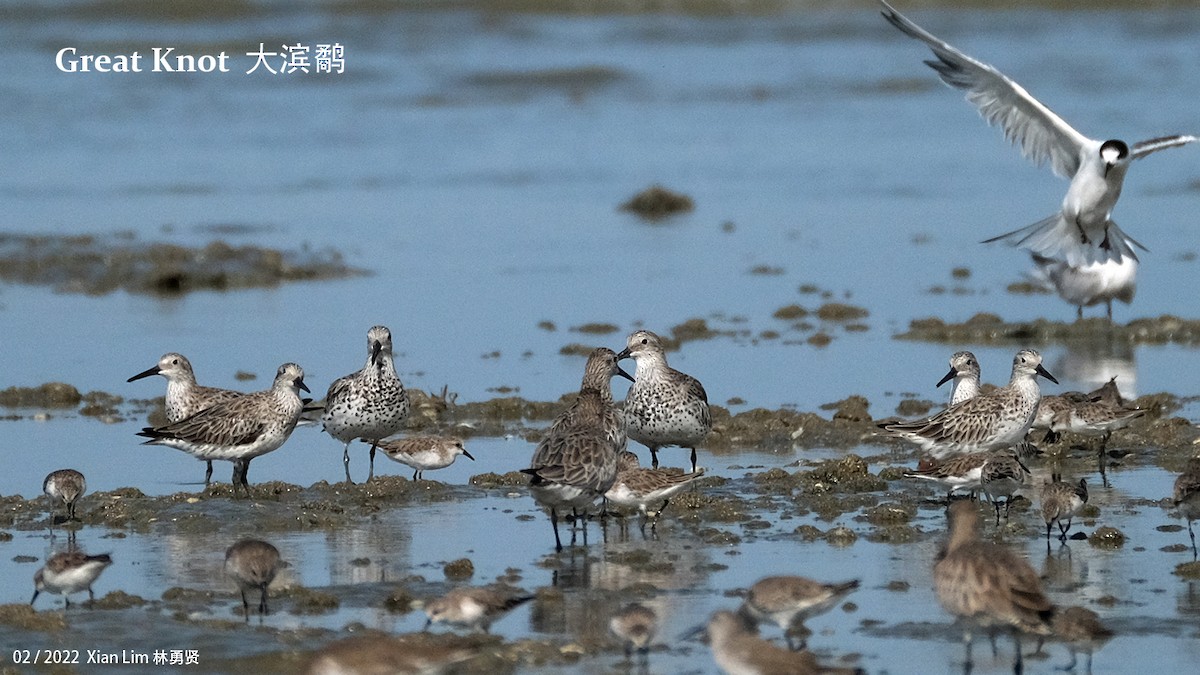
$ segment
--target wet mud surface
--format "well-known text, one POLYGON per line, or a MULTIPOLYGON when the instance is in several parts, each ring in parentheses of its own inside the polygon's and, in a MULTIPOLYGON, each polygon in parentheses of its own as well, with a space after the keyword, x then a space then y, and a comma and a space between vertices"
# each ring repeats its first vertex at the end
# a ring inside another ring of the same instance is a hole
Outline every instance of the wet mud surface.
POLYGON ((288 282, 336 279, 365 274, 343 262, 341 253, 331 250, 280 250, 247 245, 236 246, 218 239, 200 248, 173 244, 140 242, 131 237, 105 237, 86 235, 65 236, 2 234, 0 238, 0 280, 13 283, 50 286, 59 292, 101 295, 120 290, 140 294, 171 295, 201 290, 227 290, 268 287, 288 282))
MULTIPOLYGON (((137 589, 112 590, 63 612, 58 597, 33 611, 25 604, 0 605, 0 635, 7 644, 72 643, 77 636, 101 633, 117 643, 136 644, 140 630, 202 647, 206 673, 249 668, 259 672, 295 672, 310 661, 318 648, 348 638, 399 640, 403 649, 462 649, 467 656, 451 672, 514 672, 618 661, 618 645, 604 630, 606 616, 627 602, 677 593, 689 577, 724 573, 741 553, 780 545, 800 551, 819 545, 835 551, 876 545, 925 557, 944 537, 943 492, 902 477, 918 458, 910 446, 876 435, 869 400, 858 395, 813 412, 755 409, 735 415, 717 407, 706 462, 724 468, 673 499, 652 537, 639 535, 635 513, 591 525, 592 544, 553 554, 544 520, 527 497, 525 475, 515 471, 476 473, 463 485, 385 475, 363 485, 321 482, 305 487, 277 481, 253 483, 250 498, 234 494, 227 483, 156 497, 132 487, 90 494, 79 504, 80 523, 61 524, 61 512, 54 516, 59 538, 87 530, 115 542, 130 538, 176 538, 224 542, 251 528, 266 540, 355 531, 390 518, 447 508, 471 510, 517 500, 501 517, 532 525, 541 538, 520 544, 528 550, 495 579, 476 572, 495 551, 484 546, 462 557, 427 564, 405 576, 307 588, 285 574, 271 589, 272 619, 244 621, 233 584, 172 585, 161 593, 145 594, 137 589), (462 583, 498 583, 537 595, 530 611, 535 632, 508 639, 499 636, 380 632, 374 623, 350 617, 365 615, 420 623, 422 602, 462 583), (779 467, 737 463, 751 446, 758 453, 805 451, 796 460, 779 467), (636 583, 599 583, 575 578, 590 569, 616 567, 636 583)), ((1097 481, 1098 461, 1114 476, 1143 467, 1171 476, 1182 469, 1200 434, 1188 421, 1171 415, 1180 405, 1174 396, 1158 394, 1133 401, 1149 413, 1114 435, 1101 455, 1093 442, 1067 435, 1058 443, 1044 444, 1031 464, 1038 475, 1052 462, 1063 472, 1097 481)), ((569 401, 537 402, 510 397, 465 404, 415 391, 414 427, 453 429, 466 436, 538 438, 544 425, 569 401)), ((1125 495, 1084 511, 1073 544, 1118 556, 1142 549, 1143 537, 1124 514, 1151 511, 1169 520, 1168 486, 1158 500, 1125 495)), ((45 501, 0 496, 0 544, 46 531, 51 519, 45 501)), ((989 524, 984 535, 1004 541, 1037 540, 1043 532, 1030 489, 1013 503, 1010 518, 991 528, 991 507, 979 505, 989 524)), ((955 639, 949 624, 916 625, 892 621, 864 610, 856 630, 881 638, 955 639)), ((1173 575, 1183 584, 1200 575, 1193 563, 1185 561, 1187 535, 1178 524, 1158 527, 1176 542, 1161 550, 1181 556, 1173 575)), ((893 595, 922 592, 919 581, 897 570, 878 591, 893 595)), ((657 659, 703 653, 705 646, 664 637, 657 659)), ((857 652, 826 652, 826 656, 854 665, 865 657, 857 652)), ((349 561, 351 566, 369 570, 381 562, 368 553, 349 561)), ((1120 592, 1095 599, 1097 606, 1121 607, 1120 592)), ((142 414, 141 404, 119 403, 120 415, 142 414)), ((859 596, 842 609, 851 616, 868 602, 859 596)), ((1156 631, 1175 636, 1182 629, 1169 621, 1156 631)), ((39 560, 32 557, 21 566, 31 574, 39 560)), ((736 598, 740 590, 731 587, 724 597, 736 598)))

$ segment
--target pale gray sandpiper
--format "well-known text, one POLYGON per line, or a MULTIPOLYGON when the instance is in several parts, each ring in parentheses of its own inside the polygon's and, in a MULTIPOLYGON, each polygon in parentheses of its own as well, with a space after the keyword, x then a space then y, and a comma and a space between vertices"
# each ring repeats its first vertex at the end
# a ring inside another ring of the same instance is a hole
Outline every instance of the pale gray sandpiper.
POLYGON ((706 628, 714 660, 721 670, 730 675, 814 675, 819 673, 830 675, 848 675, 865 672, 859 669, 822 666, 811 652, 786 650, 761 638, 752 632, 743 619, 733 612, 722 610, 712 614, 706 628))
POLYGON ((1114 431, 1128 427, 1136 419, 1145 415, 1146 410, 1117 408, 1106 403, 1095 401, 1089 401, 1074 404, 1057 412, 1051 422, 1051 430, 1059 434, 1067 432, 1089 437, 1101 437, 1100 451, 1103 452, 1109 438, 1114 431))
POLYGON ((772 622, 780 627, 790 648, 797 648, 793 641, 793 637, 800 637, 799 648, 803 648, 809 631, 803 624, 809 618, 824 613, 836 606, 850 593, 858 588, 860 584, 858 580, 829 584, 798 576, 783 576, 765 577, 750 587, 738 613, 754 625, 766 622, 772 622))
POLYGON ((1140 262, 1131 256, 1073 265, 1064 260, 1049 258, 1033 254, 1034 271, 1029 275, 1046 290, 1053 290, 1065 301, 1077 308, 1077 319, 1083 319, 1083 307, 1089 307, 1105 303, 1107 319, 1112 320, 1112 300, 1119 300, 1125 304, 1130 304, 1136 292, 1136 277, 1140 262))
POLYGON ((298 391, 309 391, 303 380, 304 374, 301 367, 293 363, 286 363, 280 366, 270 389, 243 395, 201 411, 178 422, 157 428, 144 428, 138 435, 152 439, 144 443, 173 447, 201 459, 218 459, 234 462, 234 490, 240 482, 249 495, 247 476, 249 462, 254 458, 278 449, 287 441, 295 427, 304 406, 298 391))
POLYGON ((910 422, 882 423, 878 426, 889 434, 908 440, 918 445, 921 450, 939 459, 952 455, 1011 447, 1023 442, 1035 414, 1041 395, 1036 379, 1039 374, 1057 384, 1057 380, 1043 367, 1041 355, 1033 350, 1022 350, 1014 356, 1012 374, 1009 384, 954 405, 928 418, 910 422))
POLYGON ((260 539, 242 539, 228 548, 225 555, 224 570, 238 585, 242 600, 245 620, 249 620, 250 607, 247 596, 248 591, 259 590, 258 612, 260 616, 268 615, 268 587, 276 577, 281 565, 279 550, 273 545, 260 539))
POLYGON ((1052 430, 1052 423, 1056 415, 1060 412, 1068 409, 1075 404, 1087 402, 1089 398, 1087 394, 1075 391, 1070 391, 1054 395, 1043 395, 1040 400, 1033 420, 1030 426, 1030 430, 1042 430, 1046 432, 1041 442, 1048 443, 1056 443, 1059 439, 1058 434, 1052 430))
POLYGON ((981 392, 981 368, 974 354, 968 351, 960 351, 953 354, 949 359, 950 371, 936 384, 937 388, 949 381, 953 381, 951 387, 950 406, 975 397, 981 392))
POLYGON ((1059 540, 1065 542, 1073 517, 1077 515, 1088 502, 1089 497, 1086 479, 1080 479, 1078 483, 1067 483, 1057 480, 1043 484, 1041 495, 1041 511, 1046 527, 1046 538, 1049 545, 1052 524, 1057 523, 1060 530, 1059 540))
MULTIPOLYGON (((177 422, 214 405, 228 401, 243 394, 243 392, 198 385, 190 361, 182 354, 171 352, 163 355, 155 366, 129 378, 126 382, 131 382, 158 374, 167 380, 167 392, 164 400, 166 417, 169 423, 177 422)), ((213 468, 212 460, 206 460, 205 486, 210 483, 213 468)))
POLYGON ((424 609, 427 616, 426 629, 436 623, 443 623, 476 631, 488 632, 492 623, 520 605, 531 600, 536 596, 510 592, 484 587, 464 587, 453 589, 441 597, 432 600, 426 603, 424 609))
POLYGON ((981 488, 992 503, 995 510, 997 527, 1000 520, 1000 498, 1004 497, 1004 518, 1008 518, 1013 496, 1031 481, 1031 473, 1015 452, 1002 450, 992 452, 982 467, 980 475, 981 488))
POLYGON ((640 603, 629 603, 610 618, 609 625, 609 631, 621 641, 626 659, 630 659, 636 650, 642 662, 646 661, 650 646, 658 631, 658 616, 654 610, 640 603))
POLYGON ((628 508, 638 508, 640 515, 640 528, 644 534, 646 522, 651 521, 651 530, 655 530, 659 516, 669 503, 669 499, 705 474, 704 468, 688 474, 664 469, 641 468, 636 454, 623 450, 618 457, 618 471, 616 480, 604 496, 609 503, 628 508), (659 506, 652 516, 648 513, 651 503, 659 506))
POLYGON ((1193 521, 1200 518, 1200 457, 1190 458, 1183 473, 1175 479, 1173 490, 1173 503, 1178 510, 1181 516, 1187 520, 1190 539, 1192 544, 1194 561, 1197 557, 1196 539, 1192 526, 1193 521))
POLYGON ((479 643, 457 644, 443 640, 432 644, 425 634, 404 636, 380 635, 365 635, 348 638, 331 643, 313 654, 302 671, 306 675, 435 675, 446 672, 456 664, 470 660, 480 653, 479 643))
POLYGON ((52 508, 50 517, 51 527, 54 523, 53 505, 61 501, 66 505, 67 512, 63 522, 78 520, 76 513, 76 504, 78 500, 86 491, 86 480, 82 473, 73 469, 61 469, 52 472, 45 477, 43 484, 43 493, 52 500, 52 508))
POLYGON ((32 606, 42 591, 64 596, 65 607, 70 608, 69 595, 87 589, 90 600, 94 600, 93 584, 104 569, 111 565, 113 561, 109 553, 92 556, 77 550, 55 553, 47 560, 44 566, 35 573, 34 580, 35 589, 30 605, 32 606))
POLYGON ((977 504, 969 501, 958 501, 949 506, 949 534, 947 543, 939 554, 933 573, 936 595, 944 609, 965 623, 966 671, 972 668, 970 626, 981 626, 985 628, 1006 627, 1011 630, 1015 646, 1015 672, 1022 672, 1020 632, 1042 635, 1051 634, 1050 624, 1055 608, 1045 595, 1040 578, 1027 561, 1008 549, 979 537, 980 524, 977 504))
POLYGON ((706 392, 697 379, 674 369, 668 365, 661 339, 654 332, 639 330, 628 336, 626 348, 617 355, 618 360, 633 357, 636 362, 635 379, 626 396, 623 409, 629 438, 644 444, 650 449, 653 469, 658 467, 657 451, 667 446, 679 446, 691 449, 691 466, 694 473, 697 465, 696 446, 706 438, 712 427, 711 415, 706 392))
POLYGON ((1133 248, 1145 248, 1122 231, 1111 218, 1111 212, 1120 196, 1125 175, 1132 161, 1163 149, 1184 145, 1200 139, 1190 135, 1163 136, 1129 145, 1118 139, 1101 140, 1085 137, 1015 82, 992 66, 975 59, 923 29, 882 1, 884 18, 908 36, 925 43, 937 58, 926 62, 948 86, 966 91, 966 99, 977 107, 988 124, 1001 126, 1006 138, 1018 146, 1022 154, 1037 164, 1049 163, 1055 174, 1071 180, 1059 212, 1030 225, 985 241, 1002 241, 1029 250, 1039 268, 1062 262, 1061 268, 1084 278, 1059 289, 1060 294, 1078 307, 1081 316, 1083 305, 1106 301, 1111 321, 1111 299, 1131 299, 1138 258, 1133 248))
POLYGON ((324 403, 324 412, 321 419, 325 430, 334 438, 344 443, 343 460, 347 483, 352 483, 349 468, 349 446, 356 438, 370 442, 370 466, 368 480, 373 479, 373 465, 378 441, 402 430, 410 409, 409 396, 395 371, 391 330, 379 324, 368 331, 368 355, 365 365, 359 371, 335 380, 329 387, 324 403))
MULTIPOLYGON (((617 454, 625 449, 626 441, 624 419, 612 403, 611 378, 621 372, 615 353, 606 348, 596 348, 589 357, 578 397, 556 420, 535 450, 529 467, 521 472, 531 475, 530 492, 538 503, 548 508, 558 551, 563 549, 558 529, 558 511, 570 509, 573 513, 585 510, 584 537, 586 544, 586 510, 612 487, 617 475, 617 454)), ((574 519, 571 532, 574 540, 574 519)))
POLYGON ((1113 637, 1114 633, 1103 624, 1096 612, 1083 607, 1073 606, 1056 611, 1052 623, 1053 637, 1065 643, 1070 651, 1071 660, 1068 665, 1055 667, 1059 670, 1073 671, 1077 664, 1077 653, 1081 651, 1087 654, 1086 673, 1091 674, 1093 652, 1099 649, 1113 637))
POLYGON ((376 443, 388 458, 414 469, 413 480, 416 481, 422 478, 424 470, 435 470, 450 466, 455 460, 457 456, 462 455, 474 461, 474 457, 466 450, 461 439, 454 437, 428 436, 417 436, 400 439, 384 440, 376 442, 362 441, 366 443, 376 443))

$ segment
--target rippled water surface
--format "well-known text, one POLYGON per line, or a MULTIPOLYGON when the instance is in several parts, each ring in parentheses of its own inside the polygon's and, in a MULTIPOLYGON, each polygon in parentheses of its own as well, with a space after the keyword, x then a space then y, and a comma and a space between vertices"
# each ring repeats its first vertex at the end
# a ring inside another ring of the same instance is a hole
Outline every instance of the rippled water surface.
MULTIPOLYGON (((21 1, 0 8, 0 137, 4 137, 0 233, 121 235, 198 247, 215 239, 292 250, 336 250, 368 276, 247 291, 156 297, 119 292, 96 297, 0 283, 0 387, 58 381, 135 399, 162 395, 162 381, 124 382, 169 350, 189 355, 203 384, 244 389, 266 387, 278 363, 297 361, 318 396, 332 379, 361 367, 365 329, 379 322, 391 327, 404 383, 478 402, 507 387, 532 400, 554 400, 577 386, 583 359, 558 352, 568 342, 619 347, 635 325, 663 332, 694 317, 726 335, 685 343, 670 362, 702 379, 714 404, 808 410, 853 394, 867 395, 877 418, 892 414, 901 392, 941 400, 933 385, 954 348, 974 349, 990 382, 1005 380, 1014 346, 928 344, 892 339, 918 317, 960 321, 982 311, 1012 319, 1072 319, 1075 311, 1053 296, 1007 293, 1026 271, 1023 253, 976 243, 1056 210, 1067 184, 1024 160, 921 63, 929 52, 888 26, 869 2, 835 10, 787 4, 777 11, 625 14, 491 10, 470 4, 220 2, 203 11, 168 14, 155 3, 21 1), (192 53, 229 52, 231 73, 61 73, 54 67, 56 51, 117 54, 157 47, 192 53), (343 75, 245 73, 259 45, 343 43, 343 75), (651 224, 617 208, 655 182, 693 197, 694 212, 651 224), (858 328, 810 318, 806 329, 771 316, 790 303, 812 310, 832 300, 868 309, 858 328), (571 330, 589 322, 611 322, 619 329, 603 336, 571 330), (833 338, 825 347, 807 342, 816 331, 833 338)), ((725 593, 770 572, 864 579, 851 611, 836 610, 813 622, 813 647, 827 660, 852 652, 870 672, 955 671, 962 647, 927 589, 944 514, 932 505, 914 523, 929 535, 914 544, 802 542, 789 533, 807 517, 776 504, 764 509, 771 526, 732 548, 709 547, 669 525, 658 540, 611 537, 559 570, 570 603, 645 580, 660 588, 669 641, 716 609, 737 603, 725 593), (648 580, 609 559, 632 546, 673 557, 675 573, 648 580)), ((1014 77, 1087 135, 1139 139, 1198 131, 1200 12, 1182 3, 1148 11, 899 7, 918 23, 1014 77)), ((391 511, 351 532, 294 532, 277 540, 300 582, 342 594, 341 610, 316 617, 278 614, 267 625, 341 628, 352 621, 399 632, 420 629, 418 614, 394 616, 377 608, 393 581, 419 573, 440 589, 442 561, 469 556, 480 584, 517 567, 528 589, 551 584, 551 571, 538 565, 550 532, 527 495, 462 488, 462 499, 391 511)), ((1097 609, 1121 634, 1096 657, 1096 672, 1126 672, 1132 658, 1181 672, 1200 657, 1194 629, 1200 591, 1169 573, 1187 555, 1159 551, 1188 535, 1154 528, 1179 522, 1155 503, 1169 494, 1172 476, 1148 463, 1115 474, 1095 503, 1132 541, 1115 553, 1078 542, 1047 557, 1030 511, 1022 545, 1058 600, 1117 598, 1097 609)), ((0 425, 0 494, 35 496, 46 472, 69 465, 85 471, 92 491, 134 486, 153 496, 197 489, 202 466, 179 452, 137 445, 141 417, 113 421, 18 409, 0 425)), ((1133 167, 1114 218, 1147 247, 1134 305, 1116 307, 1117 321, 1168 314, 1197 318, 1193 287, 1200 244, 1200 148, 1159 153, 1133 167)), ((226 541, 157 523, 145 534, 82 530, 79 543, 119 560, 96 585, 156 599, 170 586, 230 591, 218 572, 226 541)), ((1065 389, 1087 389, 1115 375, 1126 393, 1195 396, 1200 351, 1182 345, 1127 347, 1050 344, 1040 348, 1065 389)), ((340 477, 339 443, 303 427, 281 451, 256 460, 252 480, 310 484, 340 477)), ((36 562, 50 551, 44 532, 20 531, 0 546, 0 602, 26 602, 36 562)), ((473 474, 522 468, 533 448, 524 439, 483 438, 469 446, 478 458, 428 476, 460 486, 473 474)), ((550 622, 531 604, 495 626, 507 638, 601 632, 570 612, 550 622)), ((807 458, 744 448, 704 463, 737 490, 746 473, 807 458)), ((651 656, 655 672, 712 672, 706 647, 690 642, 651 656)), ((129 640, 148 623, 84 613, 71 621, 79 640, 110 634, 129 640)), ((253 637, 180 635, 213 652, 250 655, 263 648, 253 637)), ((571 672, 611 672, 616 652, 581 661, 571 672)), ((980 669, 1006 669, 1005 642, 997 662, 979 645, 980 669)), ((1059 647, 1029 669, 1048 672, 1066 656, 1059 647)), ((842 524, 865 534, 869 527, 849 517, 842 524)), ((408 474, 381 458, 383 472, 408 474)))

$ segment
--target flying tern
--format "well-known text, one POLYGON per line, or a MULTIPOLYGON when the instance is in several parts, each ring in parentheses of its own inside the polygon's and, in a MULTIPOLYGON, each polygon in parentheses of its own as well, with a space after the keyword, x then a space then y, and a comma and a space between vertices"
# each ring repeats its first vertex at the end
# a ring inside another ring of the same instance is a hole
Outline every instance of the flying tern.
POLYGON ((976 106, 989 125, 1000 126, 1008 140, 1019 147, 1023 155, 1038 165, 1049 163, 1054 173, 1071 181, 1059 212, 1023 228, 984 241, 1001 241, 1028 249, 1043 272, 1047 272, 1046 261, 1061 263, 1050 278, 1063 298, 1080 307, 1106 301, 1111 318, 1111 302, 1114 298, 1128 302, 1132 296, 1138 259, 1134 248, 1146 248, 1119 228, 1110 215, 1120 194, 1129 164, 1156 151, 1187 144, 1200 139, 1191 135, 1164 136, 1129 145, 1120 139, 1100 141, 1082 135, 1017 83, 990 65, 977 60, 921 28, 882 0, 883 16, 902 32, 925 43, 938 59, 925 61, 947 85, 966 91, 966 99, 976 106), (1093 280, 1081 290, 1080 279, 1093 280))

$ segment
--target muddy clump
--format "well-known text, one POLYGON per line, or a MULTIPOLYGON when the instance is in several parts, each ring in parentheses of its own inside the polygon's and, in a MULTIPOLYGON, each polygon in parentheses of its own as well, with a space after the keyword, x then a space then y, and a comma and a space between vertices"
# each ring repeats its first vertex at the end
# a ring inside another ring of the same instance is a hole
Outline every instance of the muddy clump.
POLYGON ((817 317, 824 321, 843 322, 864 318, 869 316, 869 312, 864 308, 846 304, 833 302, 834 303, 827 303, 818 308, 816 313, 817 317))
POLYGON ((101 295, 121 290, 133 293, 174 295, 199 290, 226 290, 275 286, 285 282, 334 279, 365 274, 344 263, 341 253, 332 250, 312 251, 284 251, 254 246, 234 246, 218 239, 201 248, 162 243, 139 243, 128 237, 21 235, 0 235, 0 279, 11 282, 51 286, 61 292, 101 295))
POLYGON ((0 406, 9 407, 53 408, 72 408, 78 406, 83 400, 81 393, 72 385, 59 382, 52 382, 33 387, 10 387, 0 391, 0 406))
POLYGON ((1118 529, 1108 526, 1104 526, 1096 529, 1088 539, 1089 542, 1093 547, 1105 549, 1116 549, 1120 548, 1124 545, 1126 538, 1124 534, 1118 529))
POLYGON ((38 612, 31 606, 25 603, 0 605, 0 625, 6 625, 17 629, 37 631, 63 631, 66 627, 65 613, 53 611, 38 612))
POLYGON ((467 558, 463 558, 446 563, 443 567, 443 573, 446 578, 450 580, 464 580, 473 576, 475 569, 471 560, 467 558))
POLYGON ((1200 344, 1200 320, 1188 320, 1170 315, 1132 320, 1126 324, 1112 323, 1102 318, 1091 318, 1070 322, 1050 321, 1043 319, 1027 322, 1006 322, 996 314, 980 313, 961 323, 948 323, 937 317, 913 320, 908 331, 897 336, 902 339, 954 344, 981 343, 987 344, 1040 345, 1057 342, 1097 340, 1130 344, 1173 344, 1193 345, 1200 344))
POLYGON ((778 308, 772 315, 774 318, 784 320, 796 320, 809 316, 809 311, 801 306, 796 304, 791 304, 778 308))
POLYGON ((669 216, 694 211, 694 203, 691 197, 684 194, 672 191, 656 184, 642 191, 620 206, 621 210, 631 212, 646 220, 654 221, 663 219, 669 216))

